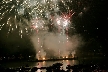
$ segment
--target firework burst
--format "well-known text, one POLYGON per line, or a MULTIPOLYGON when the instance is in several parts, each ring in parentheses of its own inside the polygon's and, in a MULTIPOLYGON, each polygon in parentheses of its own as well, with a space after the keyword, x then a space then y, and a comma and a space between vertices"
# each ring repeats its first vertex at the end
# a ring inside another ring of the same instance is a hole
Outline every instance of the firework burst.
POLYGON ((69 1, 59 0, 3 0, 0 4, 1 5, 0 10, 1 11, 0 14, 0 21, 2 24, 0 26, 0 30, 2 30, 2 27, 5 25, 9 27, 8 32, 9 34, 9 32, 14 30, 18 28, 19 30, 20 35, 24 34, 23 33, 23 32, 28 34, 30 30, 31 31, 39 29, 38 30, 40 29, 45 30, 49 28, 47 27, 49 23, 53 24, 56 26, 60 26, 64 27, 68 26, 69 23, 70 25, 70 19, 74 13, 73 11, 72 13, 72 9, 65 3, 72 3, 72 1, 68 0, 69 1), (60 6, 64 6, 65 13, 64 13, 61 11, 62 7, 60 6), (70 12, 71 10, 71 14, 70 12), (52 23, 51 22, 52 20, 52 23))
MULTIPOLYGON (((37 53, 41 51, 42 49, 42 51, 46 50, 42 47, 46 46, 47 48, 51 48, 56 47, 59 43, 59 47, 60 47, 64 48, 64 51, 63 51, 57 47, 56 52, 59 50, 60 52, 61 50, 63 54, 67 49, 65 49, 67 46, 67 48, 71 48, 72 46, 72 42, 69 37, 68 34, 69 29, 71 28, 76 29, 73 26, 72 17, 75 13, 76 16, 82 16, 83 12, 82 11, 86 10, 86 6, 85 8, 81 2, 80 1, 82 0, 77 1, 71 0, 2 0, 0 3, 0 24, 0 29, 1 31, 3 27, 7 27, 8 29, 8 34, 13 31, 17 29, 18 32, 22 39, 24 33, 25 34, 30 35, 35 32, 36 36, 35 37, 32 35, 33 38, 30 39, 34 40, 34 38, 36 38, 34 42, 33 42, 35 46, 36 43, 36 48, 39 48, 35 50, 37 51, 37 53), (52 46, 47 46, 50 44, 52 46), (51 44, 49 43, 52 42, 51 44), (53 41, 50 41, 51 40, 53 41)), ((63 55, 66 56, 67 54, 63 55)), ((74 46, 76 47, 76 45, 74 46)), ((46 56, 46 53, 45 54, 46 56)))

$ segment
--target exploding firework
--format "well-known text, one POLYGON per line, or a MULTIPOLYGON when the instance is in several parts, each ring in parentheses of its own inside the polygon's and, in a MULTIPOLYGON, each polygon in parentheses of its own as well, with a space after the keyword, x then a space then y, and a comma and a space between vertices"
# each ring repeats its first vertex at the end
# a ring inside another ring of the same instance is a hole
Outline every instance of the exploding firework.
POLYGON ((2 24, 0 26, 0 30, 2 30, 2 27, 5 25, 9 26, 8 34, 11 30, 12 32, 16 27, 16 29, 19 28, 19 32, 21 36, 23 32, 29 33, 29 31, 36 30, 44 30, 48 29, 48 24, 54 24, 56 26, 60 26, 58 27, 63 28, 67 26, 68 26, 69 22, 70 24, 70 19, 74 13, 75 12, 71 13, 73 12, 70 13, 70 11, 72 11, 66 3, 67 2, 73 2, 71 1, 70 0, 65 2, 66 1, 60 0, 3 0, 0 4, 1 5, 0 12, 1 10, 0 16, 0 20, 2 24), (61 11, 60 10, 60 4, 58 3, 61 3, 64 7, 66 9, 65 14, 61 11))
MULTIPOLYGON (((9 29, 8 28, 8 33, 9 33, 17 28, 22 39, 23 33, 30 34, 32 32, 36 32, 36 40, 37 42, 36 47, 39 48, 45 47, 45 46, 49 47, 48 44, 44 45, 45 44, 44 41, 47 43, 46 39, 45 41, 46 35, 47 37, 51 36, 52 38, 50 39, 56 38, 56 42, 54 39, 54 43, 60 44, 62 41, 63 45, 62 43, 61 45, 65 47, 64 44, 68 45, 67 47, 70 48, 71 41, 69 41, 70 37, 69 39, 68 32, 69 28, 74 28, 72 24, 72 16, 76 13, 78 16, 80 12, 81 14, 83 9, 83 5, 82 7, 80 1, 66 0, 2 0, 0 3, 0 22, 1 22, 0 26, 0 30, 2 30, 3 26, 7 26, 9 29), (76 10, 74 9, 76 8, 80 9, 79 8, 81 5, 82 9, 81 7, 80 10, 76 10), (49 32, 56 33, 56 36, 55 34, 48 34, 49 32), (55 37, 53 36, 55 35, 55 37)), ((41 49, 36 50, 39 51, 41 51, 41 49)))

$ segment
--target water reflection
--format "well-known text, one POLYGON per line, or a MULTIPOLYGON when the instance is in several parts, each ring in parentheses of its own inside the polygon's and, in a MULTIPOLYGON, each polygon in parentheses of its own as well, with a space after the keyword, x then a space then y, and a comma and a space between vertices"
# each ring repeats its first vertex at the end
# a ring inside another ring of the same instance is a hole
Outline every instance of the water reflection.
MULTIPOLYGON (((52 64, 59 63, 63 63, 63 69, 66 70, 66 66, 69 65, 73 66, 79 64, 78 61, 79 60, 64 60, 60 61, 47 61, 39 62, 35 62, 35 66, 34 64, 33 67, 48 67, 52 65, 52 64), (38 66, 38 64, 39 64, 39 65, 38 66)), ((41 70, 37 70, 37 72, 41 72, 41 70)), ((42 72, 46 72, 46 70, 42 70, 42 72)))
POLYGON ((53 65, 51 64, 59 63, 63 63, 63 69, 66 70, 66 66, 69 65, 73 65, 71 66, 79 64, 78 60, 63 60, 61 61, 46 61, 40 62, 35 62, 35 63, 36 64, 31 66, 34 67, 36 66, 37 68, 38 64, 39 63, 39 66, 43 67, 47 67, 53 65))
POLYGON ((11 67, 16 68, 22 66, 29 65, 31 67, 37 67, 38 64, 38 62, 41 67, 46 67, 50 66, 55 63, 63 63, 63 68, 66 69, 66 67, 68 64, 73 65, 77 65, 78 64, 78 60, 62 60, 60 61, 50 61, 36 62, 11 62, 3 63, 2 65, 5 67, 11 67))
MULTIPOLYGON (((0 63, 0 65, 4 66, 5 67, 13 69, 13 68, 17 69, 16 68, 20 67, 20 70, 22 66, 23 67, 29 66, 30 69, 34 68, 38 67, 42 67, 40 68, 42 69, 43 66, 45 68, 43 70, 40 70, 37 68, 38 70, 35 71, 38 72, 42 72, 40 71, 45 72, 46 72, 47 68, 53 69, 51 68, 50 67, 54 64, 59 63, 62 64, 60 63, 64 64, 62 66, 63 70, 68 71, 67 69, 69 68, 66 69, 67 65, 70 66, 74 66, 74 67, 78 66, 82 66, 81 70, 82 69, 86 67, 87 67, 87 69, 88 71, 91 67, 92 68, 95 68, 93 67, 97 66, 96 69, 98 67, 103 68, 108 67, 107 65, 106 67, 103 63, 104 62, 105 62, 105 64, 107 63, 105 59, 105 61, 104 60, 100 60, 99 62, 99 59, 93 60, 94 59, 90 60, 92 59, 84 60, 85 59, 81 60, 68 60, 54 61, 50 61, 36 62, 10 62, 0 63), (101 64, 100 62, 102 62, 102 65, 101 64), (88 67, 90 68, 88 69, 88 67)), ((85 72, 89 72, 87 71, 85 71, 85 72)))

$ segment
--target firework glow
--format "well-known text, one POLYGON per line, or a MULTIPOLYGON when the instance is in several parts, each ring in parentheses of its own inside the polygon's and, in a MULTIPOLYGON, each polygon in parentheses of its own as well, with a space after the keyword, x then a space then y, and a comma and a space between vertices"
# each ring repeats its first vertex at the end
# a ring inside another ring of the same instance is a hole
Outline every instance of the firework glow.
POLYGON ((36 57, 39 58, 39 54, 42 58, 45 58, 45 56, 50 56, 48 57, 54 56, 58 56, 56 55, 62 56, 66 56, 70 53, 73 53, 78 46, 80 46, 82 41, 80 36, 77 34, 70 37, 69 34, 69 29, 73 29, 73 33, 75 29, 74 24, 72 20, 73 15, 76 14, 77 16, 81 16, 81 15, 86 8, 87 7, 81 6, 83 10, 77 11, 75 10, 73 6, 74 2, 78 8, 80 7, 81 3, 80 1, 66 0, 2 0, 0 3, 1 7, 0 8, 0 23, 1 21, 0 28, 1 31, 4 26, 8 27, 8 29, 7 34, 8 34, 16 29, 18 29, 20 37, 23 38, 23 34, 31 35, 30 36, 30 37, 35 49, 36 49, 36 57), (32 35, 30 34, 33 33, 32 35))

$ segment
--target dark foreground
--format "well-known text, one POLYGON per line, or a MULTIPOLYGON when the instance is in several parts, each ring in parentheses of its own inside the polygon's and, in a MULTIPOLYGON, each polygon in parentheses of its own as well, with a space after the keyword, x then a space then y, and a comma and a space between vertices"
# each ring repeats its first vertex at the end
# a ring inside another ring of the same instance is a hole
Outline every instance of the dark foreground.
POLYGON ((12 68, 5 68, 1 66, 0 67, 0 72, 43 72, 41 70, 45 69, 46 71, 47 72, 108 72, 108 65, 106 64, 107 65, 103 64, 98 64, 100 65, 96 64, 85 64, 73 65, 75 66, 68 65, 66 66, 66 70, 63 70, 62 64, 63 65, 62 63, 56 63, 54 64, 50 65, 52 66, 46 67, 34 67, 30 68, 28 65, 19 67, 14 69, 12 68))

